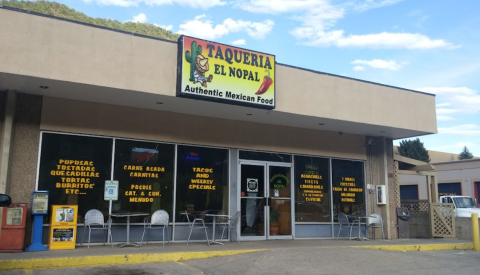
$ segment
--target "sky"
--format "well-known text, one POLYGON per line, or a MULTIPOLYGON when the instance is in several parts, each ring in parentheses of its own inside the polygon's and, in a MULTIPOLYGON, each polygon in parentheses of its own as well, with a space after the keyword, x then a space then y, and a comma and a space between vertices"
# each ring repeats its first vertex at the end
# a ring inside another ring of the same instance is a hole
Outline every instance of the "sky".
MULTIPOLYGON (((480 0, 255 0, 55 0, 91 17, 108 18, 122 22, 132 21, 158 25, 173 32, 275 55, 277 62, 317 71, 435 94, 438 133, 419 137, 426 149, 458 154, 466 147, 475 156, 480 157, 480 0)), ((401 140, 395 140, 393 144, 398 145, 401 140)))

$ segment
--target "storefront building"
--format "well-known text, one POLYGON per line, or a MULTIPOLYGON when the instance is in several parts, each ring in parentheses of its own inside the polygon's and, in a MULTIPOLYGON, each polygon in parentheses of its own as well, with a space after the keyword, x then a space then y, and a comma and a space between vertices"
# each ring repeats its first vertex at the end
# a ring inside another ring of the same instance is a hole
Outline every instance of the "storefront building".
MULTIPOLYGON (((395 222, 396 190, 392 140, 436 133, 435 99, 433 95, 289 66, 275 62, 275 56, 184 36, 178 43, 119 32, 0 7, 0 34, 4 42, 0 43, 0 123, 2 146, 0 193, 7 193, 17 202, 30 202, 32 190, 47 190, 50 194, 49 205, 78 204, 78 232, 83 233, 83 214, 90 209, 98 209, 106 214, 117 211, 136 211, 152 213, 158 209, 165 209, 170 216, 170 240, 184 242, 190 230, 183 214, 185 210, 199 214, 223 212, 233 215, 240 210, 240 227, 228 238, 246 240, 334 238, 338 232, 337 212, 360 216, 378 212, 383 217, 388 238, 396 238, 395 222), (104 200, 105 181, 119 181, 119 199, 111 203, 104 200), (379 202, 374 189, 383 185, 387 196, 379 202), (277 232, 270 231, 277 217, 279 228, 277 232)), ((113 241, 124 239, 124 220, 113 220, 113 241)), ((132 218, 132 238, 138 239, 143 229, 142 219, 132 218)), ((191 239, 204 240, 201 233, 191 239)), ((348 236, 346 229, 339 235, 348 236)))
MULTIPOLYGON (((465 160, 461 160, 437 162, 431 162, 430 164, 434 167, 434 171, 436 174, 439 194, 451 194, 471 197, 477 200, 477 205, 479 205, 480 199, 480 159, 469 159, 465 160)), ((399 177, 400 183, 400 194, 402 200, 427 200, 428 198, 427 178, 425 176, 403 174, 399 177)))

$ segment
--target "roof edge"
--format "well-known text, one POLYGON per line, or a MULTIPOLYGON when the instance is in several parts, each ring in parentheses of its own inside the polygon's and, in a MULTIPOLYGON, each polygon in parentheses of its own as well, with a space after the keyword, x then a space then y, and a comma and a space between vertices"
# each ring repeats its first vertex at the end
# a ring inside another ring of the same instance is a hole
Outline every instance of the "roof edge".
POLYGON ((328 73, 323 72, 305 68, 300 67, 281 63, 276 62, 277 65, 279 65, 288 67, 301 70, 308 71, 313 73, 320 74, 337 77, 367 83, 386 87, 398 89, 416 93, 428 95, 436 97, 436 95, 434 94, 423 92, 405 88, 388 85, 369 81, 364 80, 360 79, 354 78, 328 73))
MULTIPOLYGON (((64 21, 71 23, 102 29, 116 32, 124 34, 128 34, 134 36, 156 40, 166 42, 177 44, 179 42, 160 38, 143 35, 105 27, 82 22, 63 18, 30 11, 21 9, 14 8, 6 6, 0 4, 0 8, 17 12, 30 14, 33 15, 38 16, 64 21)), ((319 71, 291 65, 275 62, 276 65, 278 65, 292 68, 310 72, 320 74, 342 78, 381 86, 422 94, 433 96, 435 97, 435 94, 432 94, 409 89, 394 86, 373 82, 355 78, 332 74, 319 71)))

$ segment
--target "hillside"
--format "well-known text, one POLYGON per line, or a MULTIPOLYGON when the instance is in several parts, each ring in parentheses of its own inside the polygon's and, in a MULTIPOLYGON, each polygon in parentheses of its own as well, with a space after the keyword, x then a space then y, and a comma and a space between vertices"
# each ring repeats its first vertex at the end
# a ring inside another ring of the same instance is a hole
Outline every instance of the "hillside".
POLYGON ((90 17, 80 12, 74 10, 65 5, 54 2, 41 1, 29 2, 31 1, 1 0, 0 5, 34 12, 80 22, 127 32, 139 34, 174 41, 178 40, 179 35, 154 25, 146 23, 122 22, 115 20, 90 17))

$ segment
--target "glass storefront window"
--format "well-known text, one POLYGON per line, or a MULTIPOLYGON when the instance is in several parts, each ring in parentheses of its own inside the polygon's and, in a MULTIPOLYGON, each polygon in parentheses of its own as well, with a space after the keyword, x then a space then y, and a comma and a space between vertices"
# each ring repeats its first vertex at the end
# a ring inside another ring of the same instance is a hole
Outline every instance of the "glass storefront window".
POLYGON ((83 217, 86 212, 91 209, 97 209, 107 214, 109 207, 108 202, 104 201, 103 191, 105 180, 110 180, 113 139, 109 138, 104 138, 48 133, 43 133, 42 137, 37 190, 44 190, 49 191, 49 205, 78 205, 78 223, 83 223, 83 217))
MULTIPOLYGON (((106 180, 115 180, 119 182, 119 193, 118 200, 112 202, 112 212, 141 212, 152 213, 156 210, 163 209, 169 213, 171 221, 186 222, 185 209, 192 214, 202 216, 208 222, 212 222, 211 218, 203 215, 210 213, 227 213, 229 198, 229 150, 225 149, 142 141, 44 132, 42 136, 37 190, 46 190, 50 192, 49 205, 78 205, 79 213, 78 223, 83 223, 83 216, 89 209, 98 209, 108 215, 110 202, 104 200, 104 185, 106 180)), ((287 219, 292 216, 287 212, 293 202, 295 210, 295 222, 301 223, 318 222, 336 222, 338 212, 343 212, 351 216, 365 216, 365 195, 364 162, 360 161, 245 151, 240 151, 240 158, 246 158, 291 161, 294 157, 294 202, 290 200, 291 196, 289 183, 291 168, 277 165, 269 164, 268 178, 272 203, 271 207, 277 209, 287 225, 292 223, 287 219)), ((241 206, 243 212, 248 212, 248 208, 246 195, 242 195, 241 206)), ((249 222, 254 224, 248 214, 242 218, 242 225, 249 222)), ((246 184, 239 187, 242 194, 250 194, 246 184)), ((132 217, 131 223, 141 222, 144 217, 132 217)), ((286 231, 277 234, 291 234, 291 227, 283 226, 286 231)), ((260 203, 265 201, 264 194, 258 198, 260 203)), ((242 175, 242 182, 248 182, 242 175)), ((259 222, 264 224, 260 217, 259 222)))
MULTIPOLYGON (((117 212, 143 212, 152 213, 156 210, 161 209, 166 210, 172 218, 173 211, 174 163, 175 146, 170 144, 116 139, 115 144, 114 171, 114 180, 119 180, 119 189, 118 200, 112 202, 112 213, 117 212)), ((131 222, 141 222, 144 217, 132 217, 131 222)))
POLYGON ((329 177, 329 159, 324 158, 301 156, 294 156, 295 178, 295 222, 331 222, 330 180, 329 177))
MULTIPOLYGON (((189 213, 200 215, 211 213, 228 212, 228 189, 229 167, 228 159, 229 155, 227 149, 221 149, 201 147, 177 145, 177 175, 176 198, 176 222, 186 222, 185 215, 181 215, 187 210, 189 213)), ((211 221, 211 217, 204 217, 207 222, 211 221)))
POLYGON ((335 221, 338 221, 337 217, 339 212, 342 212, 348 215, 355 216, 365 216, 364 169, 364 162, 355 161, 332 159, 332 182, 333 208, 335 221))

